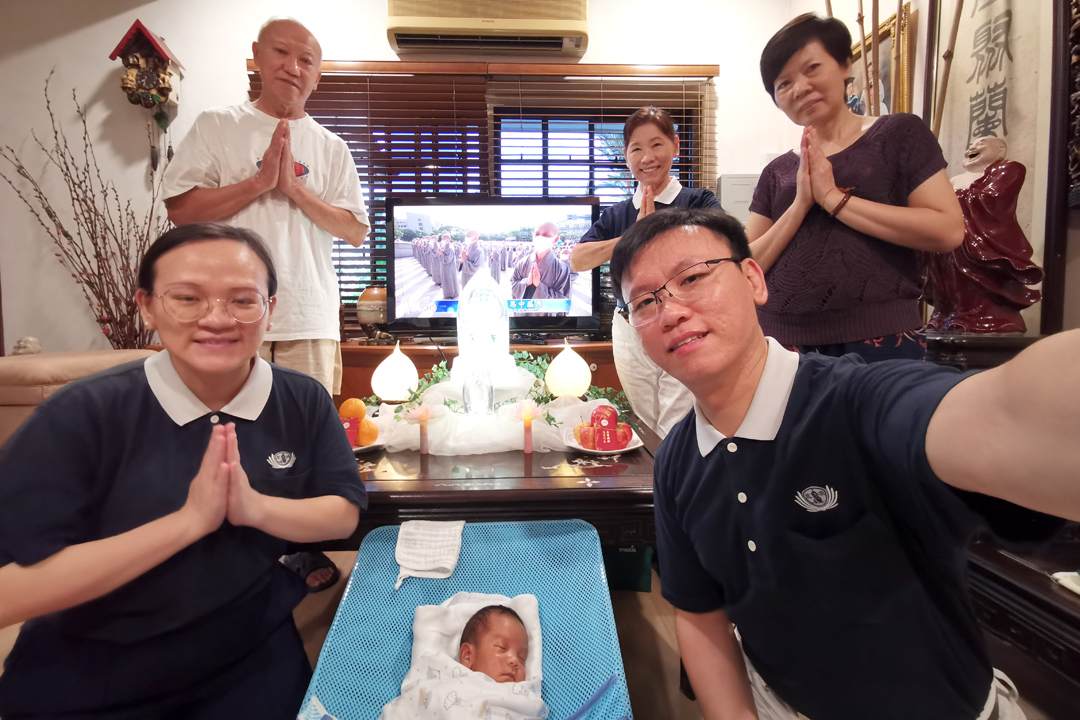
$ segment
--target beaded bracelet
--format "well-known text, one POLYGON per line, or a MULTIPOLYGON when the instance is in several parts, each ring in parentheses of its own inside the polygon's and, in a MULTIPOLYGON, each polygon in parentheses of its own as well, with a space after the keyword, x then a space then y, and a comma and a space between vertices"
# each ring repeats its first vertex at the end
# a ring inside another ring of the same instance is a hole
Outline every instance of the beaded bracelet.
POLYGON ((850 187, 846 188, 837 188, 844 193, 842 198, 830 213, 831 217, 836 217, 850 199, 853 193, 854 187, 850 187))

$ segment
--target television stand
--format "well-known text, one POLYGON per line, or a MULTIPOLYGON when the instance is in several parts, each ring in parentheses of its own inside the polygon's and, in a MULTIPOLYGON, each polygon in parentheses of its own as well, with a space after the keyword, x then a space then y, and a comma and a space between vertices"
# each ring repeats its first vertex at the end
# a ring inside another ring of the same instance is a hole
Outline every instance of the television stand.
POLYGON ((416 334, 408 338, 409 343, 415 345, 450 346, 457 346, 458 340, 456 336, 441 336, 421 334, 416 334))
POLYGON ((525 345, 543 345, 547 344, 548 338, 557 337, 554 333, 546 331, 512 331, 510 334, 510 341, 512 344, 525 345))

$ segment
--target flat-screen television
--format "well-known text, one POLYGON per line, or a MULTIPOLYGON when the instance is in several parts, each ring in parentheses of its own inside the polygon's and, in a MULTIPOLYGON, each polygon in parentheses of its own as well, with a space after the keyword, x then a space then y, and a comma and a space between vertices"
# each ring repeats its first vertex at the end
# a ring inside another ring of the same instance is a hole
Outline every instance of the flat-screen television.
POLYGON ((548 331, 566 334, 595 332, 600 327, 594 305, 599 301, 599 270, 572 272, 569 263, 569 252, 599 216, 598 198, 525 198, 474 196, 400 196, 387 199, 387 238, 392 250, 389 254, 388 318, 391 330, 402 333, 453 333, 460 294, 466 282, 483 267, 506 291, 512 331, 548 331))

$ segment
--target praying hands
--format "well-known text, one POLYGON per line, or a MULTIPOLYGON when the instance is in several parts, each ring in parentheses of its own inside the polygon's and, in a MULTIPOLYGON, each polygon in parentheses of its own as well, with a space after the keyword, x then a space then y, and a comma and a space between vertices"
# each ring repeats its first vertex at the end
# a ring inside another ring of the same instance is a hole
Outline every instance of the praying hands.
POLYGON ((284 132, 282 146, 279 161, 278 179, 276 189, 291 200, 296 200, 296 193, 300 186, 296 176, 294 158, 291 147, 291 132, 287 122, 283 120, 278 124, 284 124, 284 132))
POLYGON ((217 530, 226 519, 235 526, 258 526, 260 502, 264 496, 253 489, 240 461, 235 425, 231 423, 223 426, 219 425, 213 428, 201 465, 189 487, 187 500, 182 510, 187 516, 200 537, 217 530))

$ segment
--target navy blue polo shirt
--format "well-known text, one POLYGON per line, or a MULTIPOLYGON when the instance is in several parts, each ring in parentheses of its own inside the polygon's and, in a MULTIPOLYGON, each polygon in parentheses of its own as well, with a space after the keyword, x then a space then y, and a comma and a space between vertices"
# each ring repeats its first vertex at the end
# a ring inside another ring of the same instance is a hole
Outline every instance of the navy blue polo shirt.
MULTIPOLYGON (((218 412, 212 412, 181 382, 166 351, 69 385, 42 404, 0 452, 0 564, 33 565, 67 546, 117 535, 180 509, 216 424, 235 422, 242 464, 255 491, 293 499, 337 494, 362 508, 367 504, 353 455, 329 395, 313 378, 256 359, 250 376, 238 395, 218 412)), ((284 620, 304 595, 303 583, 277 563, 288 543, 252 528, 233 526, 226 521, 223 526, 129 583, 97 600, 25 623, 0 681, 0 711, 51 711, 72 710, 102 702, 135 701, 185 687, 248 652, 284 620), (99 686, 101 697, 89 700, 79 694, 99 686), (29 690, 39 694, 48 681, 47 696, 26 697, 29 690), (176 668, 169 656, 183 659, 176 668)))
MULTIPOLYGON (((634 196, 611 206, 604 210, 600 217, 580 239, 581 243, 613 239, 619 237, 637 221, 638 209, 640 205, 640 187, 634 196)), ((682 209, 693 208, 715 208, 722 209, 720 203, 711 191, 701 188, 685 188, 673 178, 667 187, 655 200, 656 211, 674 207, 682 209)))
MULTIPOLYGON (((691 613, 723 609, 739 629, 745 652, 767 683, 796 710, 816 720, 975 718, 982 709, 991 681, 991 668, 965 583, 966 543, 982 521, 1009 523, 1017 519, 1016 507, 956 491, 937 478, 926 459, 924 434, 939 401, 966 375, 949 368, 909 360, 866 364, 854 355, 837 358, 790 353, 770 338, 766 367, 742 427, 727 439, 693 411, 668 434, 655 463, 655 516, 663 595, 676 607, 691 613), (982 518, 969 500, 982 504, 982 518)), ((1044 536, 1057 522, 1012 525, 1011 530, 1044 536)))

